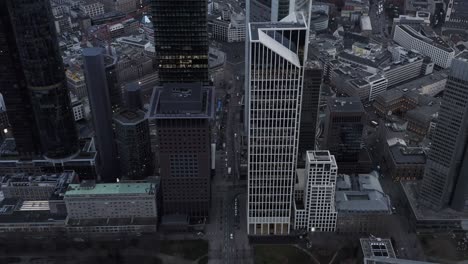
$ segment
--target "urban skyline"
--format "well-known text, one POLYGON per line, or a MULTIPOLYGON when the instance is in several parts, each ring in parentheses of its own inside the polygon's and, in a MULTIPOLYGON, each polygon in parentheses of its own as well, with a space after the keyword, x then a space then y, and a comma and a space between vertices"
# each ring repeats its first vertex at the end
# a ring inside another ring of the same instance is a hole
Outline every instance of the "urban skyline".
POLYGON ((461 263, 468 258, 468 179, 467 174, 468 110, 468 1, 357 0, 5 0, 0 2, 0 263, 210 263, 272 263, 461 263))

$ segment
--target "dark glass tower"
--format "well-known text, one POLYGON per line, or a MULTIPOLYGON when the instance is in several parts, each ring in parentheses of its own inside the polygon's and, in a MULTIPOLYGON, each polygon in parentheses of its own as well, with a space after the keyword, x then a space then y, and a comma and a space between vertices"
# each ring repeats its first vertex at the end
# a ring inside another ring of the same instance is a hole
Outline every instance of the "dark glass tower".
POLYGON ((49 0, 5 0, 7 5, 8 14, 12 23, 16 40, 16 45, 19 52, 19 57, 25 77, 26 85, 30 92, 32 108, 41 144, 41 152, 48 158, 56 159, 68 157, 78 151, 77 135, 68 93, 64 69, 57 42, 50 4, 49 0))
POLYGON ((319 108, 320 92, 322 81, 322 67, 318 62, 310 60, 306 62, 304 69, 304 81, 302 99, 300 129, 299 135, 298 156, 297 162, 299 168, 305 168, 306 152, 312 150, 316 150, 316 131, 318 119, 319 108))
POLYGON ((210 168, 211 154, 210 121, 213 117, 214 107, 213 87, 201 86, 201 83, 185 84, 170 83, 156 89, 153 94, 148 118, 156 122, 159 151, 159 159, 162 187, 162 203, 164 215, 181 215, 189 217, 193 221, 200 221, 208 218, 210 203, 210 168))
POLYGON ((359 157, 363 135, 363 130, 366 118, 366 113, 362 104, 358 97, 338 97, 334 98, 329 98, 327 104, 326 117, 327 123, 324 130, 325 140, 325 145, 323 149, 328 149, 335 157, 338 164, 341 164, 339 169, 340 173, 352 173, 359 162, 359 157))
POLYGON ((117 152, 114 140, 114 134, 112 124, 112 115, 110 99, 105 70, 105 66, 103 53, 103 49, 99 48, 87 48, 83 50, 83 63, 87 86, 89 100, 92 113, 92 118, 94 127, 96 144, 99 157, 99 171, 101 180, 108 182, 114 182, 118 175, 118 166, 114 165, 117 163, 117 152))
POLYGON ((26 84, 25 78, 19 58, 19 52, 16 43, 13 26, 11 22, 7 7, 7 1, 0 1, 0 91, 3 95, 6 106, 10 124, 12 128, 16 143, 16 149, 22 157, 34 156, 40 152, 39 142, 37 136, 29 94, 26 84))
POLYGON ((155 31, 156 67, 159 71, 160 83, 177 82, 197 82, 208 83, 208 46, 207 23, 207 0, 152 0, 152 20, 155 31))
POLYGON ((426 166, 420 191, 420 202, 427 207, 437 210, 439 210, 449 206, 458 211, 463 211, 468 209, 468 98, 468 52, 462 52, 452 62, 450 73, 448 77, 441 106, 438 117, 438 122, 433 134, 433 139, 426 166))

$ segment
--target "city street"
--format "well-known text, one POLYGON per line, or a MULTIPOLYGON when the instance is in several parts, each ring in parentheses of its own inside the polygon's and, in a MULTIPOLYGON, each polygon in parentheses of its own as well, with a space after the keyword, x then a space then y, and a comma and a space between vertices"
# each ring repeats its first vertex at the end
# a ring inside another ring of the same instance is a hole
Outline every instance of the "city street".
POLYGON ((209 263, 224 263, 228 264, 245 263, 253 263, 251 251, 246 233, 245 213, 246 185, 239 178, 240 140, 242 128, 240 112, 241 108, 240 102, 243 94, 244 76, 244 43, 219 43, 212 41, 212 45, 226 52, 227 58, 224 68, 211 73, 214 82, 217 106, 216 120, 213 127, 213 134, 217 144, 216 159, 216 173, 212 181, 212 210, 210 216, 211 221, 206 228, 205 237, 210 240, 209 263))

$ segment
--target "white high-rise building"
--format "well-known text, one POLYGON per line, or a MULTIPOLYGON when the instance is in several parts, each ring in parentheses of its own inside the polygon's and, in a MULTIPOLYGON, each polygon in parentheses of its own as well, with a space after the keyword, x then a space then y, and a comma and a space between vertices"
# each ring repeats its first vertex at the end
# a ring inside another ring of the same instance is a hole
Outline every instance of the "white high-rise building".
POLYGON ((338 167, 334 156, 328 151, 308 151, 305 171, 298 170, 298 177, 303 177, 297 182, 303 182, 303 192, 299 186, 295 191, 303 194, 303 197, 295 197, 297 198, 294 204, 294 211, 295 215, 294 222, 294 228, 315 232, 334 232, 336 228, 337 212, 335 206, 335 192, 338 167))
POLYGON ((307 55, 308 37, 308 26, 302 13, 293 12, 280 22, 254 23, 249 24, 248 41, 248 66, 247 78, 248 82, 247 103, 248 156, 248 192, 247 219, 249 235, 284 235, 289 234, 291 226, 291 207, 298 148, 301 101, 304 77, 304 66, 307 55))

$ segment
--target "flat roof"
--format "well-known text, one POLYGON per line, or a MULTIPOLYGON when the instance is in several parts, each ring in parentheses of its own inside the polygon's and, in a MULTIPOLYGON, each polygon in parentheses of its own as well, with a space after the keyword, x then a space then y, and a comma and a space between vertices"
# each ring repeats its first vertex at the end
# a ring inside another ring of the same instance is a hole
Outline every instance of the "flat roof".
POLYGON ((65 194, 65 198, 72 196, 95 195, 119 195, 142 194, 153 194, 154 190, 153 184, 149 183, 104 183, 98 184, 85 186, 78 184, 70 184, 65 194))
POLYGON ((62 215, 52 214, 49 209, 43 206, 45 201, 22 201, 21 199, 11 198, 6 198, 0 202, 0 225, 10 224, 15 223, 21 224, 22 223, 39 223, 50 222, 48 223, 64 222, 67 215, 62 215), (34 204, 36 203, 39 205, 35 211, 34 204))
POLYGON ((361 112, 365 113, 365 111, 361 101, 359 97, 338 97, 334 98, 329 98, 328 101, 328 105, 330 112, 361 112))
POLYGON ((145 114, 144 112, 140 110, 136 110, 124 109, 119 112, 115 115, 114 116, 114 120, 115 120, 123 124, 133 124, 138 123, 144 120, 145 118, 145 114))
POLYGON ((364 257, 377 257, 396 258, 396 256, 391 240, 387 238, 383 239, 379 238, 374 238, 370 237, 372 238, 361 238, 360 241, 362 252, 364 257))
POLYGON ((155 119, 209 119, 214 117, 214 90, 212 86, 207 86, 200 83, 168 83, 154 88, 150 103, 149 111, 147 113, 147 118, 152 120, 155 119))

